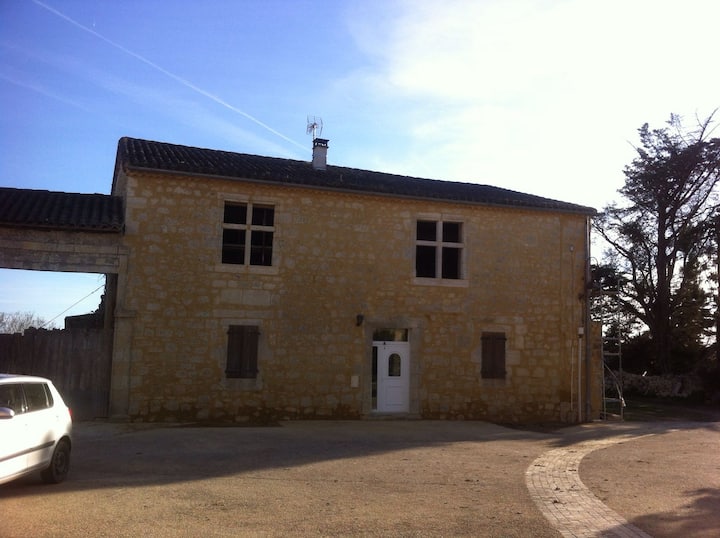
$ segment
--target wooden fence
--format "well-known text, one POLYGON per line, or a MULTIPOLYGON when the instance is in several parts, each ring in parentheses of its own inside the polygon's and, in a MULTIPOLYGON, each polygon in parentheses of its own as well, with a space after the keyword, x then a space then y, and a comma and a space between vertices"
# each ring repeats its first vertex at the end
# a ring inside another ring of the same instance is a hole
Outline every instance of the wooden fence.
POLYGON ((0 334, 0 372, 42 376, 51 379, 60 391, 66 403, 72 410, 74 420, 90 420, 96 418, 107 417, 111 368, 112 331, 94 328, 76 328, 61 330, 27 329, 23 334, 0 334))

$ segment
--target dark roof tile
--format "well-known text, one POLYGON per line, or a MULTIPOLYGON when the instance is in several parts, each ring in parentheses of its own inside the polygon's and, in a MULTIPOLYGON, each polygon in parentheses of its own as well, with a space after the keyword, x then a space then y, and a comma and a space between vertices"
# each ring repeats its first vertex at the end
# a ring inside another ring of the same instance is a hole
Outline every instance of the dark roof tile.
POLYGON ((248 180, 395 196, 478 204, 523 207, 593 215, 596 211, 592 208, 486 185, 426 179, 331 165, 324 170, 315 170, 310 162, 198 148, 125 137, 118 142, 118 160, 124 170, 146 171, 218 177, 239 180, 248 180))
POLYGON ((121 232, 123 227, 123 214, 122 199, 116 196, 97 194, 87 194, 56 192, 41 190, 20 189, 0 187, 0 225, 30 228, 47 228, 99 232, 121 232))

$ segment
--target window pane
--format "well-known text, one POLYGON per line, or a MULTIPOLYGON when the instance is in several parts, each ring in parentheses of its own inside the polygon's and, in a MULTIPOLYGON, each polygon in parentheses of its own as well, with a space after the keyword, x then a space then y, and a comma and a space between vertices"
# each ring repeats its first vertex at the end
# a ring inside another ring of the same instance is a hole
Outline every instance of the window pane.
POLYGON ((385 328, 383 329, 376 329, 373 333, 373 341, 383 341, 387 342, 389 341, 404 342, 408 342, 408 329, 401 329, 385 328))
POLYGON ((461 278, 460 272, 461 256, 461 249, 457 248, 444 247, 442 250, 442 278, 451 279, 457 279, 461 278))
POLYGON ((223 240, 222 263, 243 264, 245 263, 245 236, 246 232, 244 230, 224 229, 223 232, 223 240))
POLYGON ((226 245, 234 245, 243 246, 245 243, 245 230, 229 229, 223 229, 223 243, 226 245))
POLYGON ((254 206, 252 210, 252 225, 265 226, 274 226, 274 208, 265 206, 254 206))
POLYGON ((443 222, 443 236, 442 240, 445 242, 450 242, 459 243, 462 241, 461 234, 461 223, 449 222, 443 222))
POLYGON ((8 408, 12 410, 17 414, 23 413, 25 410, 24 400, 21 385, 19 384, 8 384, 6 385, 0 385, 0 407, 8 408))
POLYGON ((54 403, 54 400, 51 392, 49 388, 46 384, 42 384, 43 388, 46 394, 47 401, 48 403, 48 407, 52 407, 54 403))
POLYGON ((430 241, 436 241, 437 239, 436 229, 437 223, 432 221, 417 221, 417 240, 430 241))
POLYGON ((251 236, 250 265, 255 265, 272 266, 272 260, 273 232, 257 231, 252 231, 251 236))
POLYGON ((48 408, 47 396, 43 384, 24 384, 23 389, 24 389, 28 410, 29 412, 48 408))
POLYGON ((432 246, 416 246, 416 277, 435 278, 436 276, 435 258, 436 252, 436 248, 432 246))
POLYGON ((247 208, 245 204, 238 204, 226 203, 224 213, 224 223, 237 224, 245 224, 247 219, 247 208))

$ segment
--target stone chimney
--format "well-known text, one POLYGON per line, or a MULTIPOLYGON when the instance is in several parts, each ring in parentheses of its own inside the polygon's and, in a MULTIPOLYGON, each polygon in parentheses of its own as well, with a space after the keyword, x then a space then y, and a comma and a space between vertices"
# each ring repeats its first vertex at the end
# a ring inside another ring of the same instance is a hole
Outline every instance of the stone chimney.
POLYGON ((318 138, 313 139, 313 150, 312 165, 315 170, 326 170, 327 162, 327 154, 328 144, 329 140, 318 138))

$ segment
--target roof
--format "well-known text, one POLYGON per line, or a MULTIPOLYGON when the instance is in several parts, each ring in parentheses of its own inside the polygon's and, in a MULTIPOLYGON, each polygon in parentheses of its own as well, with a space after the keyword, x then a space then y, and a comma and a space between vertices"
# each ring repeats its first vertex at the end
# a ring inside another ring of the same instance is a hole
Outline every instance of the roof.
POLYGON ((50 381, 48 378, 36 376, 17 374, 10 374, 0 373, 0 382, 46 382, 50 381))
POLYGON ((596 213, 593 208, 486 185, 419 178, 338 166, 328 165, 325 170, 315 170, 310 161, 304 161, 215 150, 124 137, 118 142, 118 164, 125 171, 166 173, 261 182, 292 186, 298 186, 420 199, 437 200, 461 203, 531 208, 592 215, 596 213))
POLYGON ((46 228, 96 232, 122 232, 124 219, 122 201, 121 197, 99 194, 87 194, 56 192, 41 190, 20 189, 0 187, 0 225, 27 228, 46 228))

